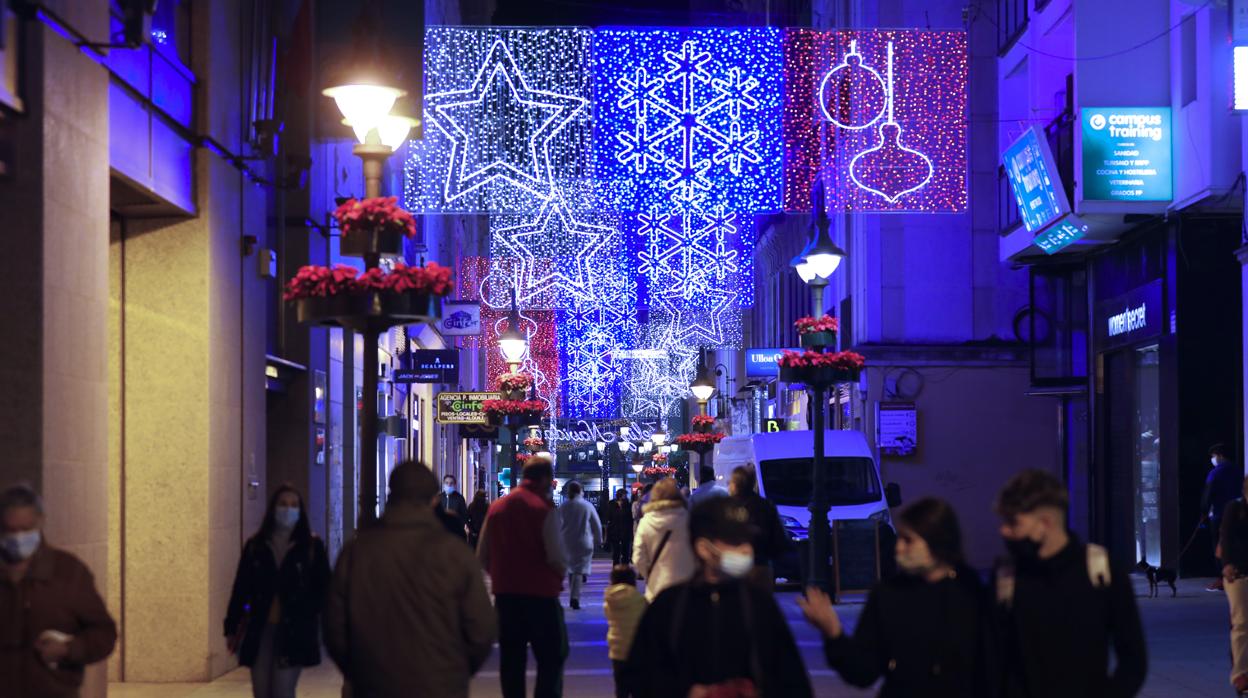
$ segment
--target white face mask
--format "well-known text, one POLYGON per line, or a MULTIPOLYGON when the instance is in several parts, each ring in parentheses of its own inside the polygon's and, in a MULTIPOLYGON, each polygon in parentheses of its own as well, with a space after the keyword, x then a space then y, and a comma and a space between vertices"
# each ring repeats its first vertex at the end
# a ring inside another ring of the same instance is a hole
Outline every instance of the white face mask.
POLYGON ((733 578, 741 578, 748 574, 754 566, 754 562, 752 553, 743 553, 732 551, 720 551, 720 556, 719 569, 726 575, 733 578))
POLYGON ((443 490, 445 494, 450 495, 456 491, 455 485, 451 484, 443 484, 443 490))
POLYGON ((10 562, 15 563, 23 561, 31 557, 41 544, 41 532, 37 530, 28 531, 9 534, 0 539, 0 555, 10 562))
POLYGON ((280 506, 275 509, 274 516, 274 523, 280 528, 288 530, 293 529, 299 520, 300 516, 300 509, 297 507, 282 507, 280 506))
POLYGON ((1221 464, 1221 458, 1217 456, 1213 456, 1210 460, 1211 460, 1211 464, 1215 467, 1221 464))

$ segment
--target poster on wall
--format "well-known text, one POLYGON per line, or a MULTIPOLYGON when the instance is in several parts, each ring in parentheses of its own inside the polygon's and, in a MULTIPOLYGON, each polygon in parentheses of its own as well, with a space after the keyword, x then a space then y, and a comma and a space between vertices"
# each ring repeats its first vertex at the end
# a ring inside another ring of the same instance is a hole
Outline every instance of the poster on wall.
POLYGON ((1090 201, 1141 202, 1164 202, 1172 199, 1171 109, 1167 107, 1100 107, 1082 109, 1082 199, 1090 201))
POLYGON ((917 411, 914 402, 878 402, 876 420, 877 430, 877 446, 881 455, 898 456, 912 456, 917 450, 917 411))

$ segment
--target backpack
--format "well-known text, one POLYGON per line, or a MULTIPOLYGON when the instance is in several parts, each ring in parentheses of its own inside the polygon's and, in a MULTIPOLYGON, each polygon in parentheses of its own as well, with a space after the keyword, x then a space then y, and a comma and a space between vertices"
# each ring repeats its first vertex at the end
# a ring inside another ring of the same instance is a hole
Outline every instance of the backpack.
MULTIPOLYGON (((1108 555, 1105 547, 1089 542, 1086 546, 1086 562, 1088 575, 1094 589, 1108 589, 1112 580, 1108 555)), ((1012 562, 1004 561, 999 563, 996 569, 996 600, 999 605, 1008 609, 1012 606, 1015 587, 1015 569, 1012 562)))

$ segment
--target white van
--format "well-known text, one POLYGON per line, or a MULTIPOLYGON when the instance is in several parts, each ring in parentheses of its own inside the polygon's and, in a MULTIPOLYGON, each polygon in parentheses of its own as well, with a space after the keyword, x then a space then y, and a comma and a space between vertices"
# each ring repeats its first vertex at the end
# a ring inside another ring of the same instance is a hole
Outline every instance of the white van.
MULTIPOLYGON (((756 468, 760 494, 775 504, 791 540, 801 544, 806 540, 811 516, 809 509, 812 492, 813 432, 808 430, 764 433, 724 438, 715 448, 713 464, 717 479, 726 485, 733 469, 750 463, 756 468)), ((892 527, 889 507, 900 505, 900 490, 896 484, 882 485, 879 469, 864 434, 857 431, 825 431, 824 445, 825 485, 830 506, 829 523, 839 520, 873 520, 892 527)), ((792 579, 794 571, 783 569, 778 564, 777 575, 792 579)))

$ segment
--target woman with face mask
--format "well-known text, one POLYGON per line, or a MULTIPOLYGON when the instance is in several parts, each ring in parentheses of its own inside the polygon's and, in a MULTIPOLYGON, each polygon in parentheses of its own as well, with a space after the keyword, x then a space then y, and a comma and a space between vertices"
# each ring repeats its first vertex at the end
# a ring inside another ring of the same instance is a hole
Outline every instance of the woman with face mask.
POLYGON ((809 622, 823 632, 827 663, 849 684, 867 688, 884 676, 879 695, 883 698, 913 696, 963 698, 989 695, 988 635, 991 615, 985 590, 977 575, 964 564, 959 524, 951 506, 941 499, 925 498, 913 503, 899 514, 895 552, 899 574, 876 585, 871 592, 852 637, 847 634, 827 595, 814 588, 807 589, 806 598, 797 600, 809 622))
POLYGON ((328 586, 330 572, 325 544, 311 532, 301 494, 290 485, 282 485, 271 496, 260 531, 244 544, 224 625, 228 649, 238 654, 240 664, 251 668, 253 695, 257 698, 293 698, 301 669, 320 663, 320 616, 328 586))
POLYGON ((785 617, 771 593, 745 581, 755 566, 752 542, 757 533, 746 507, 732 497, 717 497, 700 503, 691 514, 689 527, 690 545, 697 559, 697 571, 690 581, 671 586, 657 596, 642 616, 624 672, 625 680, 636 689, 636 695, 653 698, 805 698, 813 695, 807 672, 785 617))

